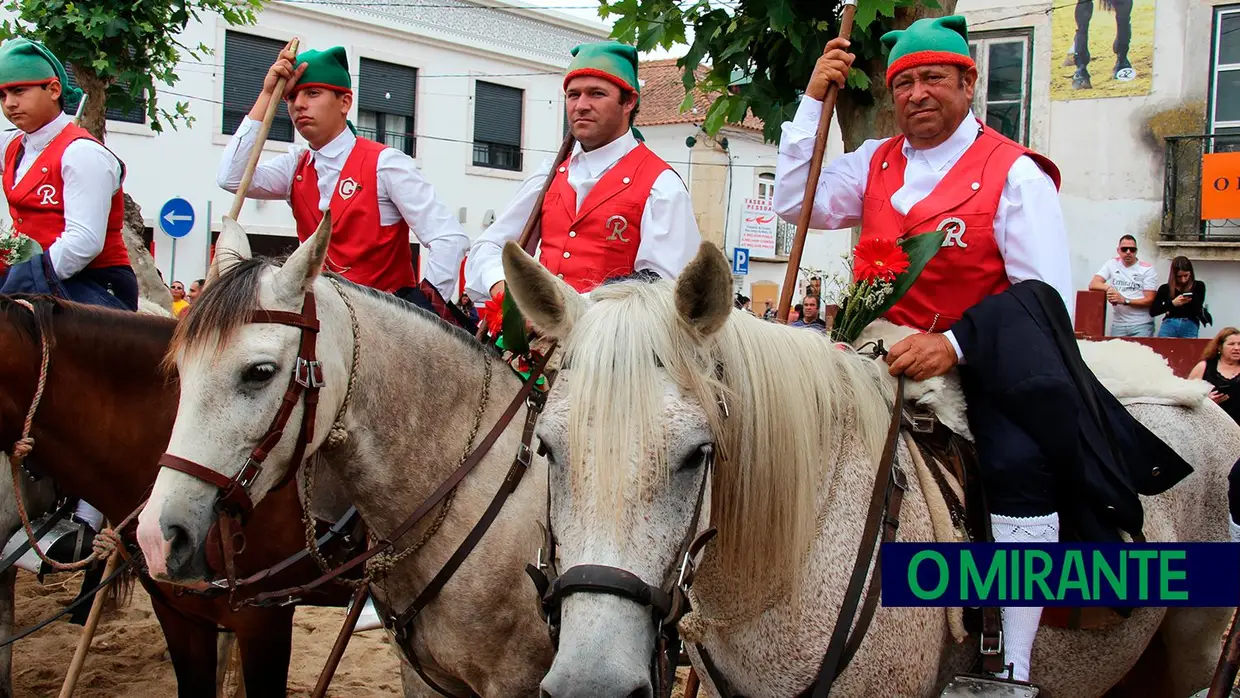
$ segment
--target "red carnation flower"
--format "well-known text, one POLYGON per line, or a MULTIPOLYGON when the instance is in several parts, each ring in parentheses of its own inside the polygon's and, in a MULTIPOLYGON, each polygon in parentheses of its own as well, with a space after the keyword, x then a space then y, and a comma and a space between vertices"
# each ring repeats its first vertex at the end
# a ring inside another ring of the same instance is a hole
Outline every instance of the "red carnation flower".
POLYGON ((895 240, 887 240, 876 238, 869 238, 860 242, 854 249, 853 269, 858 280, 870 280, 893 281, 897 275, 906 271, 910 263, 908 255, 895 240))
POLYGON ((485 322, 487 332, 491 336, 497 336, 502 329, 502 310, 504 298, 504 290, 500 290, 497 294, 494 295, 479 308, 479 318, 480 322, 485 322))

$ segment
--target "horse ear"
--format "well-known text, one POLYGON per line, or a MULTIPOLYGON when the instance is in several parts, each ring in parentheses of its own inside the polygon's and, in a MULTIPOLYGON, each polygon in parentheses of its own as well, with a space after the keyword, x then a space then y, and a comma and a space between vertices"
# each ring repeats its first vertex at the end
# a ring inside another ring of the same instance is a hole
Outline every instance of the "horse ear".
POLYGON ((524 251, 517 242, 509 241, 503 251, 502 258, 506 281, 507 292, 511 294, 522 314, 539 330, 556 339, 564 339, 585 309, 585 301, 574 289, 553 275, 524 251))
POLYGON ((248 237, 245 231, 233 218, 226 216, 222 220, 222 229, 216 244, 214 257, 209 267, 206 277, 206 283, 210 283, 242 261, 252 258, 251 249, 248 242, 248 237))
POLYGON ((277 299, 290 305, 296 305, 303 295, 310 287, 322 271, 331 239, 331 211, 324 211, 322 220, 315 232, 290 255, 286 262, 276 274, 275 287, 277 299))
POLYGON ((731 268, 722 252, 711 243, 701 242, 697 254, 681 273, 675 286, 675 304, 679 317, 697 338, 705 338, 722 328, 733 309, 731 268))

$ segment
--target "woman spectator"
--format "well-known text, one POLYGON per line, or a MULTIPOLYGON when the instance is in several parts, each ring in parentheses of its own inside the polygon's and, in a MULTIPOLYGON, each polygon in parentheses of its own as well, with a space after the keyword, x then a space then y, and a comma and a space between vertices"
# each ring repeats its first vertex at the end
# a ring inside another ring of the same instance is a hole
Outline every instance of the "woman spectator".
POLYGON ((1187 257, 1179 256, 1172 260, 1168 283, 1160 285, 1148 313, 1154 318, 1166 313, 1158 332, 1158 337, 1183 338, 1197 338, 1204 319, 1205 284, 1195 278, 1192 263, 1187 257))
POLYGON ((172 311, 174 316, 179 318, 184 311, 188 308, 190 304, 186 297, 185 289, 183 283, 179 281, 175 281, 169 286, 172 297, 172 311))
POLYGON ((1203 353, 1202 361, 1197 364, 1189 374, 1189 379, 1203 379, 1215 386, 1208 396, 1217 403, 1236 421, 1240 424, 1240 329, 1233 327, 1225 327, 1210 342, 1203 353))

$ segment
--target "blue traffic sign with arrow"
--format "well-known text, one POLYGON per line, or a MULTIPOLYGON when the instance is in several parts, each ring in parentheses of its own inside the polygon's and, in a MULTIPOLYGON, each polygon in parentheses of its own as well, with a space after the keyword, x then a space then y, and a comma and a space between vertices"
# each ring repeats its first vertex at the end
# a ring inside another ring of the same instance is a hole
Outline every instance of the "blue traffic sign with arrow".
POLYGON ((159 221, 160 230, 174 239, 186 236, 193 228, 195 220, 195 214, 192 206, 187 200, 177 197, 167 201, 160 210, 159 221))

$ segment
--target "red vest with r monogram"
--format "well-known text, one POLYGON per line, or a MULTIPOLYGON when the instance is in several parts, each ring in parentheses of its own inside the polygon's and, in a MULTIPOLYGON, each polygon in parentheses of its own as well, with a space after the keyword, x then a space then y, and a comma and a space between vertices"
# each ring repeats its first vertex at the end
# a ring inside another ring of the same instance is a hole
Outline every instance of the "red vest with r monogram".
MULTIPOLYGON (((86 130, 71 123, 65 126, 38 156, 19 182, 15 181, 19 153, 25 136, 18 135, 10 142, 4 155, 4 168, 3 185, 15 231, 33 239, 46 251, 63 233, 66 227, 64 212, 64 180, 61 166, 64 153, 69 145, 80 138, 99 142, 86 130)), ((120 186, 111 198, 103 248, 86 268, 130 267, 130 261, 121 233, 124 216, 123 190, 120 186)), ((122 164, 122 181, 124 177, 124 169, 122 164)))
POLYGON ((871 160, 864 199, 861 238, 900 239, 915 234, 939 230, 947 231, 946 240, 907 293, 884 315, 890 322, 928 332, 946 332, 971 306, 1011 285, 994 234, 994 220, 1010 168, 1021 155, 1028 155, 1060 186, 1058 168, 1048 159, 979 124, 977 138, 929 195, 914 205, 906 214, 901 214, 890 203, 892 196, 903 186, 906 161, 902 148, 905 140, 899 135, 881 144, 871 160))
MULTIPOLYGON (((330 201, 332 236, 327 255, 326 268, 355 283, 388 293, 417 285, 413 267, 408 224, 402 219, 391 225, 382 226, 378 201, 377 164, 379 154, 388 146, 358 137, 345 163, 330 201)), ((307 150, 296 168, 290 199, 299 240, 303 242, 311 236, 322 219, 317 173, 312 160, 313 154, 307 150)))
POLYGON ((595 185, 579 207, 576 192, 569 184, 566 164, 559 167, 543 202, 541 220, 541 262, 549 270, 581 293, 589 292, 608 279, 633 273, 641 235, 640 227, 647 200, 658 177, 671 167, 641 143, 612 166, 595 185))

